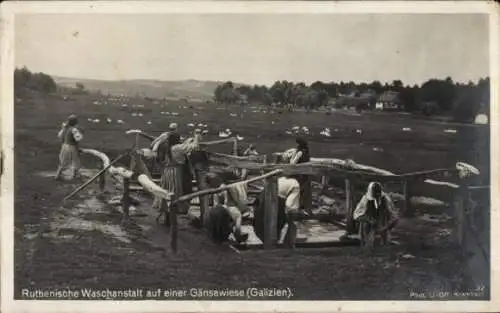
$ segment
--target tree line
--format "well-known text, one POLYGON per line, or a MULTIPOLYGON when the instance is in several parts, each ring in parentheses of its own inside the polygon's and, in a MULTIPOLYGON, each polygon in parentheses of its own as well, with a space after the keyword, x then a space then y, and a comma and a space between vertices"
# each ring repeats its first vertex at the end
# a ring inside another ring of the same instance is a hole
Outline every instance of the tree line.
POLYGON ((482 78, 475 82, 470 81, 466 83, 455 82, 449 77, 443 79, 431 79, 420 85, 405 86, 401 80, 395 80, 390 83, 383 84, 379 81, 374 81, 370 83, 338 82, 327 82, 317 81, 309 85, 302 82, 295 83, 287 80, 277 81, 270 87, 263 85, 236 85, 230 81, 219 84, 215 90, 213 98, 215 102, 224 104, 237 103, 251 103, 269 106, 273 104, 279 107, 293 106, 310 110, 325 106, 331 106, 339 108, 346 107, 354 107, 358 110, 373 109, 382 95, 389 93, 396 96, 394 100, 400 103, 400 109, 408 112, 424 114, 428 116, 437 114, 453 116, 457 121, 470 121, 480 111, 489 112, 489 95, 490 83, 489 77, 482 78))
POLYGON ((43 73, 34 73, 29 70, 25 67, 21 68, 16 68, 14 71, 14 88, 16 95, 20 94, 26 89, 30 90, 34 90, 45 93, 51 93, 57 91, 57 86, 55 82, 51 76, 43 73))

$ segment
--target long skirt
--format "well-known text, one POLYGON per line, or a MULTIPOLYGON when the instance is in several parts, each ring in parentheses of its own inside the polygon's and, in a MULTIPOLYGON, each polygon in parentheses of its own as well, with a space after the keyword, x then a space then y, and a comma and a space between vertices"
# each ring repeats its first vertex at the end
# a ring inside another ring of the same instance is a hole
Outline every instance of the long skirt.
MULTIPOLYGON (((163 171, 162 176, 160 182, 160 187, 172 193, 177 197, 187 194, 192 193, 193 189, 192 179, 192 175, 187 165, 183 165, 182 167, 176 166, 167 166, 163 171), (176 176, 178 175, 178 171, 181 171, 182 179, 181 185, 177 184, 176 176)), ((165 200, 160 198, 156 198, 153 205, 156 208, 161 210, 162 207, 167 207, 165 204, 165 200)))
POLYGON ((66 169, 71 168, 74 170, 76 170, 80 168, 80 159, 79 152, 77 146, 67 144, 63 144, 60 151, 59 158, 59 166, 61 170, 65 170, 66 169))

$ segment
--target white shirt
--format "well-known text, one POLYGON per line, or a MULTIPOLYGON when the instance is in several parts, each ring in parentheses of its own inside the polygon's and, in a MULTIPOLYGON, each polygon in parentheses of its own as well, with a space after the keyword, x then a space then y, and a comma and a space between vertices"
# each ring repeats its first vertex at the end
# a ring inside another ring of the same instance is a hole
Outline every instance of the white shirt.
POLYGON ((286 200, 286 210, 298 210, 300 206, 300 186, 297 180, 291 178, 281 177, 278 180, 278 196, 281 198, 286 200))
MULTIPOLYGON (((74 139, 75 139, 76 142, 80 142, 83 138, 83 136, 81 132, 75 127, 73 127, 71 131, 74 139)), ((62 128, 57 135, 59 139, 63 139, 62 138, 65 128, 62 128)))

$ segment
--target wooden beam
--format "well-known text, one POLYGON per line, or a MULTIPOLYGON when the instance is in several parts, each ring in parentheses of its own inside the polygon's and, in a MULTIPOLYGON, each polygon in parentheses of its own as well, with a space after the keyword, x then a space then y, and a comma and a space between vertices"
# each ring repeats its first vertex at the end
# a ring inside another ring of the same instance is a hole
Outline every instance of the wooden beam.
MULTIPOLYGON (((206 222, 208 218, 209 209, 209 205, 208 196, 200 196, 199 198, 200 210, 200 223, 202 226, 206 226, 206 222)), ((195 173, 197 186, 199 191, 207 189, 208 186, 207 186, 205 178, 205 171, 196 168, 195 173)))
MULTIPOLYGON (((177 213, 181 203, 171 203, 170 208, 170 215, 171 247, 174 252, 177 252, 178 225, 177 213)), ((180 165, 176 172, 175 180, 176 190, 176 199, 182 194, 182 187, 183 171, 180 165)))
POLYGON ((345 179, 345 183, 346 203, 346 229, 348 233, 353 234, 355 231, 355 222, 353 216, 355 208, 354 199, 355 184, 353 180, 351 179, 345 179))
POLYGON ((130 215, 129 216, 130 198, 130 193, 129 189, 130 183, 130 179, 128 178, 124 178, 123 183, 123 190, 122 201, 123 209, 124 219, 128 219, 130 215))
POLYGON ((415 213, 411 204, 411 182, 407 180, 403 182, 403 188, 404 202, 403 215, 406 217, 412 217, 415 213))
POLYGON ((282 173, 282 170, 275 170, 260 176, 254 177, 253 178, 226 185, 226 186, 216 188, 212 188, 198 191, 187 195, 182 196, 174 200, 173 203, 188 201, 194 198, 207 195, 215 194, 229 189, 239 184, 247 184, 259 180, 265 179, 269 177, 278 175, 282 173))
POLYGON ((100 167, 100 172, 102 172, 102 173, 99 177, 99 189, 101 193, 103 193, 105 189, 106 185, 106 170, 103 163, 100 167))
POLYGON ((274 248, 276 245, 278 240, 277 235, 278 204, 278 184, 276 176, 268 176, 265 181, 265 201, 264 224, 264 247, 268 249, 274 248))
POLYGON ((466 240, 467 233, 466 228, 467 219, 466 218, 466 212, 468 211, 469 197, 470 196, 467 183, 463 180, 461 181, 459 189, 455 193, 455 202, 454 200, 455 208, 456 221, 455 228, 457 244, 461 247, 461 251, 464 252, 464 243, 466 240))

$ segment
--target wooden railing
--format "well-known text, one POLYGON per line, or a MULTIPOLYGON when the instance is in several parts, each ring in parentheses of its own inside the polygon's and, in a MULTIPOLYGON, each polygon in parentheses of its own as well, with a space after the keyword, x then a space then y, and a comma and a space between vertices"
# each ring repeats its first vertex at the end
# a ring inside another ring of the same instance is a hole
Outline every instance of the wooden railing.
MULTIPOLYGON (((468 205, 465 196, 468 189, 467 180, 460 176, 461 167, 448 168, 401 174, 395 174, 388 171, 369 166, 337 159, 317 158, 312 158, 311 162, 300 164, 263 163, 267 158, 251 156, 245 157, 236 155, 238 141, 234 138, 199 143, 203 146, 232 142, 234 155, 210 152, 209 157, 212 164, 221 165, 231 169, 244 169, 257 172, 259 176, 234 184, 246 184, 259 180, 264 180, 265 197, 264 238, 264 248, 270 248, 275 247, 278 241, 276 230, 277 217, 278 187, 277 181, 278 177, 283 175, 298 174, 322 177, 325 184, 330 176, 345 179, 347 218, 347 230, 351 232, 354 228, 353 213, 355 205, 354 193, 357 182, 362 181, 377 181, 383 183, 398 182, 403 184, 404 196, 404 214, 412 216, 411 201, 411 185, 417 181, 446 186, 456 189, 455 199, 458 244, 463 241, 463 215, 468 205), (441 176, 456 179, 459 185, 450 182, 433 180, 441 176)), ((200 201, 200 220, 205 223, 208 212, 208 196, 230 188, 231 184, 223 188, 208 189, 205 182, 203 169, 196 169, 197 192, 187 195, 175 195, 157 185, 153 180, 142 160, 139 150, 139 137, 154 141, 154 137, 139 131, 130 131, 126 133, 135 135, 135 144, 130 153, 131 159, 130 169, 115 167, 104 153, 91 149, 82 149, 82 152, 92 155, 100 159, 102 163, 101 172, 106 172, 122 182, 124 187, 123 207, 125 215, 128 219, 128 193, 131 179, 136 179, 144 189, 153 195, 171 202, 170 212, 172 237, 171 244, 174 252, 177 248, 177 204, 198 197, 200 201)), ((105 175, 100 175, 100 187, 104 189, 105 181, 105 175)))

